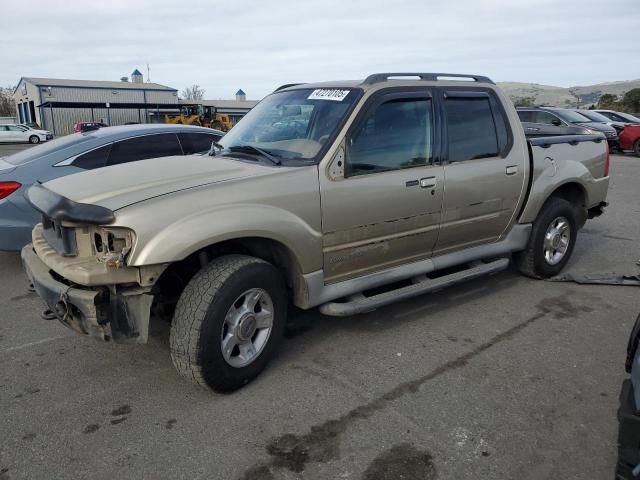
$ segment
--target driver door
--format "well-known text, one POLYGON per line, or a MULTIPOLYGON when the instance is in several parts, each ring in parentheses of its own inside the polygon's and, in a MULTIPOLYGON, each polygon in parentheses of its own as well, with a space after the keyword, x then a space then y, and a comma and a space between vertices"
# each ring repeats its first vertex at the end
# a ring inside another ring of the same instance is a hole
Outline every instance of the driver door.
POLYGON ((323 252, 325 283, 334 283, 429 257, 436 242, 440 223, 444 183, 443 166, 434 163, 434 140, 437 136, 433 102, 430 90, 399 91, 395 89, 389 93, 376 95, 368 101, 347 133, 344 144, 344 175, 340 178, 332 178, 328 171, 320 175, 323 235, 323 252))

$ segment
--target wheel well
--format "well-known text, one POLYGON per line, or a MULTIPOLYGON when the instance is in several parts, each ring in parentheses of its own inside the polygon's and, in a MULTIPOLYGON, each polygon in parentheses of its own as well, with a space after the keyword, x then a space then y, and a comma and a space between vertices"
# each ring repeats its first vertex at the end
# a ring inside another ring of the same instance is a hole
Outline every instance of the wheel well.
POLYGON ((578 224, 580 229, 583 226, 587 219, 587 201, 585 189, 578 183, 572 182, 563 185, 557 188, 549 197, 553 197, 562 198, 568 201, 574 206, 578 207, 578 224))
POLYGON ((151 313, 167 320, 172 318, 174 309, 183 290, 196 273, 215 258, 230 254, 244 254, 262 259, 274 265, 281 270, 289 291, 294 299, 299 295, 306 295, 301 282, 302 272, 293 252, 280 242, 268 238, 250 237, 225 241, 207 246, 191 254, 182 260, 171 264, 158 279, 153 288, 154 302, 151 313))

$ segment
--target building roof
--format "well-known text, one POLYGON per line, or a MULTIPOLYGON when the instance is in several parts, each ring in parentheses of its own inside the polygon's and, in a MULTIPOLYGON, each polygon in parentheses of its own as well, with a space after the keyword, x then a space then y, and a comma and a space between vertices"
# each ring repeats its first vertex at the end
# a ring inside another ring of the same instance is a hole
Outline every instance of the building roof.
POLYGON ((137 69, 135 69, 132 73, 131 75, 133 76, 135 75, 139 76, 142 76, 142 73, 137 69))
POLYGON ((236 93, 235 95, 246 95, 246 93, 241 89, 239 89, 236 93))
MULTIPOLYGON (((196 101, 195 103, 201 103, 206 106, 214 106, 218 108, 227 109, 250 109, 254 107, 258 102, 257 100, 246 100, 242 101, 236 100, 202 100, 200 101, 196 101)), ((182 103, 194 103, 193 101, 182 100, 182 103)))
POLYGON ((85 80, 63 79, 43 78, 29 77, 22 77, 18 83, 18 87, 24 81, 37 86, 75 87, 92 88, 125 89, 146 90, 160 90, 177 92, 177 89, 154 83, 140 83, 117 81, 105 81, 85 80))

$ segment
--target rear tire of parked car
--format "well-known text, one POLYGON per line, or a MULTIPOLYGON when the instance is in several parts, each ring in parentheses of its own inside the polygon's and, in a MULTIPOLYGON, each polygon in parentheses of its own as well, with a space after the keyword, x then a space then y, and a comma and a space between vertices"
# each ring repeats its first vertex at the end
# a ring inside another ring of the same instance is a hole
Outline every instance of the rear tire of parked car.
POLYGON ((640 139, 638 139, 635 143, 633 149, 634 149, 634 153, 635 155, 640 157, 640 139))
POLYGON ((533 224, 531 235, 526 249, 514 255, 515 263, 521 273, 527 276, 540 279, 552 277, 560 273, 570 258, 575 245, 578 228, 578 215, 575 207, 568 201, 563 198, 550 197, 542 208, 533 224))
POLYGON ((170 335, 171 356, 175 367, 182 376, 197 384, 222 392, 233 391, 245 385, 264 369, 280 342, 285 327, 288 303, 285 283, 279 271, 272 265, 258 258, 236 254, 219 257, 201 269, 186 286, 177 304, 172 323, 170 335))
POLYGON ((33 144, 37 144, 40 142, 40 138, 37 135, 33 135, 29 137, 29 143, 33 144))

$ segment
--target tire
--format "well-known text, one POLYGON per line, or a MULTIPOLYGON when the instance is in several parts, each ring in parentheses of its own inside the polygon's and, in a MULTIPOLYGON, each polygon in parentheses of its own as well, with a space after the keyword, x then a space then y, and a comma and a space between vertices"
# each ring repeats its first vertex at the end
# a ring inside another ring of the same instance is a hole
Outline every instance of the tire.
POLYGON ((633 150, 635 155, 640 157, 640 139, 639 139, 634 143, 633 150))
POLYGON ((37 135, 33 135, 29 137, 29 143, 33 144, 37 144, 40 142, 40 138, 37 135))
POLYGON ((533 224, 531 235, 526 249, 514 255, 515 263, 521 273, 527 276, 540 279, 552 277, 560 273, 570 258, 574 248, 578 229, 578 213, 573 205, 565 199, 557 197, 550 197, 542 208, 533 224), (559 234, 566 220, 567 240, 564 234, 559 234), (545 238, 548 232, 552 232, 551 241, 545 244, 545 238), (553 254, 554 242, 558 244, 557 255, 553 254))
POLYGON ((171 326, 170 339, 171 356, 175 367, 182 376, 199 385, 221 392, 233 391, 243 386, 258 375, 266 366, 280 342, 285 327, 288 301, 285 284, 279 271, 272 265, 260 259, 243 255, 227 255, 216 259, 201 269, 187 285, 178 301, 171 326), (266 321, 270 309, 272 314, 270 331, 259 327, 261 321, 266 321), (260 295, 254 308, 247 309, 254 295, 260 295), (236 345, 223 353, 223 339, 228 339, 227 345, 236 345), (247 341, 254 346, 252 358, 247 341), (231 326, 236 320, 235 329, 231 326))

